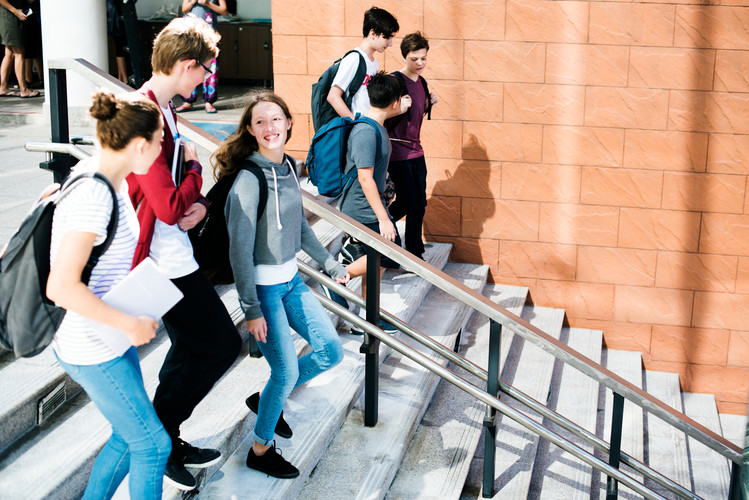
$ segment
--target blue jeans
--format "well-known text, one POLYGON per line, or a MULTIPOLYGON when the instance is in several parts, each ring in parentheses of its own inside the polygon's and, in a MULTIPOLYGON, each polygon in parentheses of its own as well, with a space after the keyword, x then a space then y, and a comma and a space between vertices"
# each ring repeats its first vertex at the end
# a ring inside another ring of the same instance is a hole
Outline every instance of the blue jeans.
POLYGON ((259 347, 270 367, 271 371, 269 380, 261 394, 253 438, 259 443, 265 445, 272 444, 275 427, 288 397, 294 388, 310 380, 319 374, 339 363, 343 357, 343 349, 339 338, 325 310, 297 273, 290 282, 273 285, 256 285, 257 294, 268 329, 265 343, 258 342, 259 347), (296 354, 291 329, 295 331, 309 343, 313 350, 299 359, 296 354))
POLYGON ((112 426, 112 434, 95 461, 83 499, 110 499, 128 472, 130 473, 129 490, 131 498, 146 499, 161 499, 164 469, 171 450, 171 440, 158 418, 145 390, 136 348, 132 347, 120 357, 98 365, 71 365, 58 359, 61 366, 85 391, 112 426))

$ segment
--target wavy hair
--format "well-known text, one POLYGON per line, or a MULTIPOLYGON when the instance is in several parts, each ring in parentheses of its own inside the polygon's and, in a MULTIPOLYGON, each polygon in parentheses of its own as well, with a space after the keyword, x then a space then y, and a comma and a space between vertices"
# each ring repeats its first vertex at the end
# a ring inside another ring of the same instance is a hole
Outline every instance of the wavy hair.
POLYGON ((267 90, 259 90, 249 93, 246 106, 236 130, 227 140, 222 143, 212 156, 212 164, 214 168, 214 179, 217 181, 224 176, 233 174, 239 167, 240 162, 259 149, 258 141, 247 129, 251 127, 252 113, 255 106, 261 102, 270 102, 278 105, 292 126, 288 129, 286 140, 287 144, 292 135, 293 120, 288 107, 283 99, 271 91, 267 90))

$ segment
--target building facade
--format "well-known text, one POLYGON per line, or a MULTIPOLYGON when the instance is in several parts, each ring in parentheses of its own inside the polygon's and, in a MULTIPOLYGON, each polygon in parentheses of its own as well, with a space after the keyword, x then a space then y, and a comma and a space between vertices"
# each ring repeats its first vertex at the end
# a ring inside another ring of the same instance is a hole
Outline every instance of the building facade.
MULTIPOLYGON (((673 1, 436 0, 400 1, 384 0, 376 4, 397 16, 401 29, 392 48, 379 58, 381 68, 391 72, 403 66, 398 46, 402 35, 419 29, 431 40, 426 78, 441 100, 422 132, 429 173, 425 237, 454 244, 453 260, 489 264, 494 282, 529 286, 535 304, 566 308, 570 326, 601 329, 608 348, 642 351, 646 368, 680 373, 684 391, 715 393, 721 411, 745 414, 749 385, 749 61, 749 11, 746 0, 710 1, 687 0, 673 1)), ((274 78, 276 91, 290 102, 296 125, 290 148, 298 158, 304 157, 313 132, 309 115, 310 86, 331 62, 361 41, 362 14, 373 2, 357 0, 272 0, 274 78)))

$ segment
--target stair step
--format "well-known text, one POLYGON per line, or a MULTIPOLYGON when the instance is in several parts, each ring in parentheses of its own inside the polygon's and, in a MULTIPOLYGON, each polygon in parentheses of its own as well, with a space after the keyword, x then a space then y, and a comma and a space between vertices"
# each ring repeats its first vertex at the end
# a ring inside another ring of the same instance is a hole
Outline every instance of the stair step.
MULTIPOLYGON (((379 422, 373 429, 362 426, 363 404, 360 398, 300 494, 300 498, 383 498, 397 471, 414 430, 426 410, 439 378, 402 355, 393 351, 381 369, 379 400, 379 422), (339 485, 335 491, 330 491, 330 483, 339 485)), ((443 291, 433 288, 412 320, 413 326, 446 346, 452 345, 458 332, 466 323, 470 315, 469 308, 456 301, 443 291)), ((463 264, 447 264, 445 272, 473 289, 483 289, 489 267, 463 264)), ((447 362, 409 338, 403 338, 404 342, 444 366, 447 362)))
MULTIPOLYGON (((500 416, 497 428, 496 473, 494 484, 495 498, 527 498, 536 451, 539 441, 538 436, 506 417, 500 416)), ((509 351, 505 347, 504 340, 502 350, 510 352, 501 369, 501 379, 538 401, 546 404, 550 390, 550 385, 555 358, 538 347, 525 341, 521 336, 503 333, 503 337, 511 337, 509 351)), ((564 324, 564 310, 526 305, 523 309, 522 318, 555 338, 559 338, 564 324)), ((463 494, 465 498, 477 498, 483 495, 482 490, 484 442, 480 440, 469 473, 463 494)), ((507 398, 504 402, 524 412, 528 411, 522 405, 507 398)), ((538 416, 530 414, 535 420, 540 421, 538 416)))
MULTIPOLYGON (((621 450, 631 456, 644 463, 644 430, 643 409, 625 399, 623 410, 621 450)), ((613 350, 609 349, 604 352, 605 365, 608 369, 637 387, 642 388, 643 382, 643 370, 641 353, 636 352, 613 350)), ((613 400, 613 393, 609 390, 604 388, 604 410, 603 439, 610 443, 613 400)), ((607 475, 599 473, 600 498, 606 498, 607 475)), ((620 485, 620 498, 643 498, 620 485)), ((642 475, 634 473, 626 467, 621 467, 624 471, 637 480, 642 482, 642 475)))
MULTIPOLYGON (((529 499, 560 500, 590 499, 593 474, 593 468, 566 452, 552 445, 543 439, 539 445, 529 499)), ((559 363, 561 374, 553 383, 556 412, 590 432, 595 434, 599 404, 599 382, 570 366, 559 363)), ((561 336, 571 348, 595 362, 600 363, 602 347, 602 331, 569 328, 561 336)), ((544 425, 564 436, 569 436, 578 446, 593 453, 593 446, 573 437, 567 432, 545 420, 544 425)))
MULTIPOLYGON (((729 490, 731 465, 729 461, 693 438, 689 437, 688 442, 689 454, 694 485, 694 491, 697 495, 706 499, 723 499, 728 498, 729 490)), ((714 396, 709 394, 683 393, 684 414, 717 434, 721 434, 721 427, 714 396)))
MULTIPOLYGON (((656 416, 647 413, 647 437, 648 465, 687 489, 692 489, 688 457, 687 442, 685 433, 677 430, 656 416)), ((646 391, 667 405, 681 412, 683 408, 678 374, 647 370, 645 374, 646 391)), ((646 479, 645 484, 664 495, 668 495, 667 491, 646 479)))
POLYGON ((747 421, 748 417, 746 415, 718 414, 721 422, 722 435, 728 440, 743 449, 746 445, 747 425, 747 421))
MULTIPOLYGON (((387 495, 387 499, 457 499, 462 491, 481 432, 485 406, 469 395, 448 382, 441 381, 411 443, 387 495)), ((474 314, 469 324, 462 332, 460 351, 465 358, 486 369, 489 337, 489 321, 485 316, 474 314)), ((493 301, 519 315, 527 299, 528 288, 488 284, 482 292, 493 301)), ((477 386, 484 387, 485 383, 451 364, 449 368, 477 386)))
MULTIPOLYGON (((362 390, 364 365, 363 356, 359 353, 362 337, 342 334, 341 338, 346 354, 344 360, 339 366, 321 375, 299 390, 293 392, 284 410, 286 418, 294 430, 294 438, 280 443, 284 456, 300 469, 300 478, 293 480, 278 480, 249 469, 244 464, 245 456, 251 444, 251 439, 247 439, 227 461, 222 470, 203 490, 201 498, 227 498, 232 495, 242 498, 295 498, 304 486, 306 480, 342 426, 346 417, 362 390), (247 483, 253 485, 250 492, 246 487, 247 483)), ((390 358, 385 360, 381 350, 381 366, 384 373, 390 358)), ((384 395, 380 402, 381 412, 384 406, 384 395)), ((380 379, 381 388, 385 377, 383 373, 380 379)), ((425 305, 431 300, 428 295, 424 301, 425 305)), ((447 265, 446 270, 451 269, 452 265, 447 265)), ((399 333, 401 340, 406 337, 399 333)))

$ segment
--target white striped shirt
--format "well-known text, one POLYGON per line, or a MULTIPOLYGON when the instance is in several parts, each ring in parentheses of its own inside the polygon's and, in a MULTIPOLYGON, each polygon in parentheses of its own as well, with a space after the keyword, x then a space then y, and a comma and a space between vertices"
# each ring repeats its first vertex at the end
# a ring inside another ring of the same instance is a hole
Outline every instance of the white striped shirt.
MULTIPOLYGON (((96 233, 95 245, 102 243, 106 236, 106 232, 112 209, 112 197, 106 186, 98 180, 86 179, 77 184, 58 205, 53 218, 50 259, 53 265, 64 234, 72 232, 96 233)), ((87 287, 96 295, 100 297, 127 275, 130 271, 139 231, 137 219, 128 197, 123 195, 121 189, 117 194, 119 214, 119 222, 114 239, 93 270, 87 287)), ((55 336, 52 346, 59 357, 67 363, 78 365, 89 365, 102 363, 120 356, 125 352, 114 352, 100 337, 96 330, 97 324, 73 311, 68 311, 55 336)))

